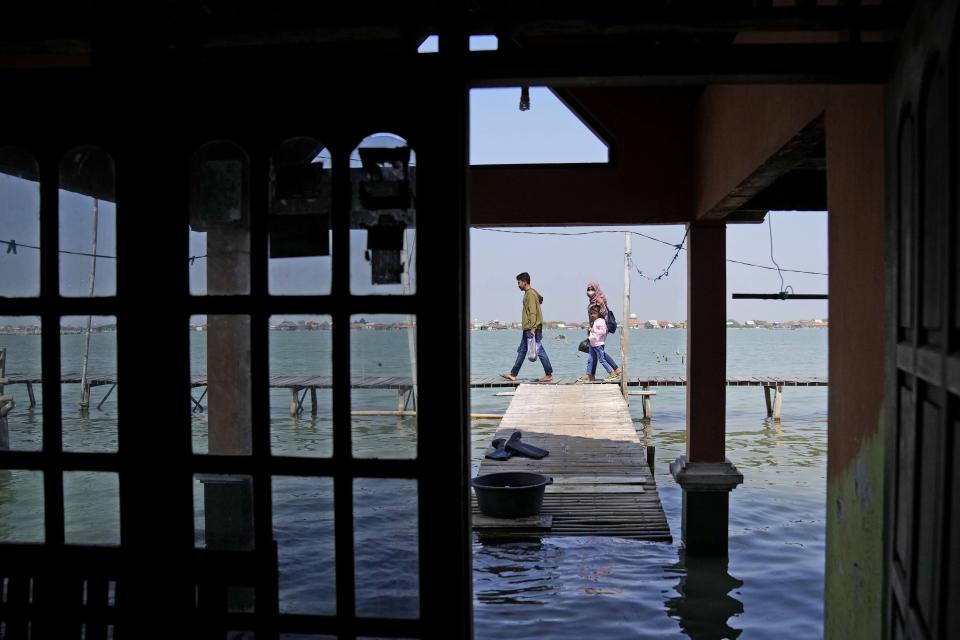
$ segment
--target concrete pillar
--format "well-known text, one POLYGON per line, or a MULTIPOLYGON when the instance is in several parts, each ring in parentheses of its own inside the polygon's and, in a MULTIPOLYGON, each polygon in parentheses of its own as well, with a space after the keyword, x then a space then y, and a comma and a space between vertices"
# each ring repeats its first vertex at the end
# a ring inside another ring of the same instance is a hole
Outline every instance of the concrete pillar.
POLYGON ((688 266, 687 429, 687 459, 692 462, 723 462, 725 449, 726 339, 726 251, 725 222, 691 223, 688 233, 688 266))
POLYGON ((687 454, 670 464, 671 473, 683 489, 682 538, 687 555, 727 555, 728 504, 729 491, 742 482, 744 478, 725 457, 726 331, 726 289, 725 280, 726 258, 725 222, 703 222, 690 224, 688 235, 688 329, 687 362, 687 454))
MULTIPOLYGON (((208 429, 209 454, 248 455, 252 452, 252 437, 250 319, 247 315, 209 315, 207 319, 208 429)), ((249 550, 254 548, 253 491, 251 478, 244 476, 207 475, 201 478, 204 494, 206 548, 222 550, 249 550)), ((210 228, 207 235, 208 271, 208 294, 234 294, 249 292, 250 266, 249 254, 250 236, 248 226, 210 228)), ((230 593, 228 607, 242 611, 253 610, 252 592, 239 590, 230 593)))
MULTIPOLYGON (((251 451, 251 425, 250 317, 243 315, 210 315, 207 320, 208 426, 210 454, 250 455, 251 451)), ((247 227, 210 228, 207 235, 207 263, 208 293, 212 295, 245 293, 249 291, 250 265, 249 257, 250 235, 247 227)))

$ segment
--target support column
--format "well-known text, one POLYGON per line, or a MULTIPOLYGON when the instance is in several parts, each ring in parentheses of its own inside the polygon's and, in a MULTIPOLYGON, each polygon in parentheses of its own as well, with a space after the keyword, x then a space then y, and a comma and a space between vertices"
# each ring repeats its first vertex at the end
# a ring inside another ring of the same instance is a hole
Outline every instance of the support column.
POLYGON ((691 462, 720 462, 724 461, 725 443, 726 352, 726 251, 725 222, 691 224, 688 233, 688 254, 687 403, 687 459, 691 462))
POLYGON ((670 464, 671 473, 683 490, 682 537, 687 555, 727 555, 728 506, 729 491, 743 481, 742 475, 725 457, 726 333, 726 253, 725 222, 698 222, 690 225, 688 231, 687 426, 687 454, 670 464))

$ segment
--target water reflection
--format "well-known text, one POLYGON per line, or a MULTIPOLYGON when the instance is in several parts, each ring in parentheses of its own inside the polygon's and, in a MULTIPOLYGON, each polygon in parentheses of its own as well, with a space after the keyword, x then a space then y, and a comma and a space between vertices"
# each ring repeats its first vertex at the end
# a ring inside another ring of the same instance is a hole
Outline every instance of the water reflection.
POLYGON ((554 547, 546 546, 540 541, 514 542, 506 541, 496 542, 484 539, 481 544, 475 546, 475 573, 484 575, 475 577, 476 582, 489 583, 489 587, 475 592, 476 599, 478 603, 499 605, 508 604, 544 605, 557 593, 561 580, 561 575, 559 570, 561 551, 554 547))
POLYGON ((744 582, 728 574, 728 561, 726 557, 687 557, 682 549, 677 563, 664 567, 665 571, 680 576, 675 589, 679 596, 665 599, 665 607, 667 614, 678 622, 681 630, 693 640, 716 640, 739 637, 743 630, 730 626, 729 619, 744 613, 744 604, 729 593, 743 586, 744 582))

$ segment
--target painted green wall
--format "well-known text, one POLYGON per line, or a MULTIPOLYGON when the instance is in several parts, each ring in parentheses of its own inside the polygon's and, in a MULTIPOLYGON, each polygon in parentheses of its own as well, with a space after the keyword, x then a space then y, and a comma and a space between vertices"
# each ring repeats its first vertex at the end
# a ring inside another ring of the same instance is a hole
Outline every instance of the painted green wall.
POLYGON ((845 472, 827 482, 827 527, 824 637, 830 639, 878 639, 882 637, 883 500, 884 464, 883 428, 875 436, 866 440, 845 472))

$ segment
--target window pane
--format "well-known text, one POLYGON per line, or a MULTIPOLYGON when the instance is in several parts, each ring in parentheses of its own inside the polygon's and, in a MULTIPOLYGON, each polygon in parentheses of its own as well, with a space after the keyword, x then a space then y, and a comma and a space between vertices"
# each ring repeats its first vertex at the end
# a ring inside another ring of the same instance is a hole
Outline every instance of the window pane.
POLYGON ((245 152, 232 142, 218 141, 203 145, 191 158, 189 182, 190 196, 189 268, 191 293, 195 295, 208 295, 248 294, 250 274, 249 193, 249 161, 245 152))
POLYGON ((415 268, 416 242, 416 155, 403 139, 393 134, 381 133, 366 137, 350 155, 350 168, 352 199, 350 243, 350 272, 351 292, 359 294, 385 294, 398 295, 414 293, 416 289, 415 268))
POLYGON ((379 479, 359 478, 354 480, 354 531, 356 586, 356 612, 358 616, 380 617, 419 618, 419 570, 417 488, 416 481, 404 479, 379 479))
POLYGON ((246 315, 211 315, 207 316, 192 316, 190 320, 191 358, 191 396, 193 451, 200 454, 237 455, 250 455, 252 446, 250 328, 250 317, 246 315))
POLYGON ((64 472, 63 478, 65 530, 65 541, 70 544, 120 545, 119 477, 116 472, 64 472))
POLYGON ((12 469, 0 469, 0 543, 41 543, 45 541, 44 526, 44 506, 43 473, 39 471, 12 469))
POLYGON ((332 405, 331 320, 329 316, 272 316, 270 320, 270 386, 271 446, 273 454, 312 457, 328 457, 332 455, 332 405))
POLYGON ((417 423, 416 404, 418 392, 415 367, 416 349, 416 316, 367 315, 351 317, 351 377, 352 449, 354 457, 371 458, 415 458, 417 447, 417 423))
POLYGON ((270 243, 269 278, 269 290, 271 294, 329 294, 332 234, 330 221, 331 209, 331 154, 323 145, 310 138, 294 138, 283 143, 274 153, 271 161, 269 235, 270 243))
POLYGON ((10 147, 0 148, 0 227, 3 231, 0 240, 0 271, 5 275, 0 281, 0 297, 33 297, 39 294, 40 245, 39 184, 39 167, 31 155, 21 150, 10 147))
POLYGON ((63 449, 67 451, 112 452, 117 451, 118 380, 117 376, 116 341, 117 322, 115 316, 65 316, 61 320, 61 394, 63 449))
POLYGON ((195 547, 219 550, 253 550, 254 544, 252 477, 243 475, 196 474, 194 480, 195 547))
POLYGON ((62 295, 77 297, 112 296, 116 294, 116 215, 113 159, 103 149, 84 145, 69 152, 61 159, 60 170, 59 211, 60 289, 62 295))
POLYGON ((273 532, 277 544, 279 583, 279 613, 333 615, 336 611, 335 553, 333 496, 333 483, 331 478, 273 477, 273 532))
POLYGON ((6 384, 0 383, 0 450, 42 450, 42 409, 41 360, 41 323, 39 317, 31 316, 0 317, 0 379, 6 379, 6 384))

